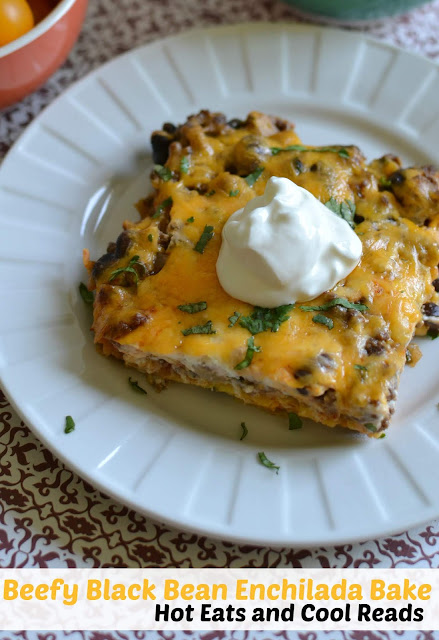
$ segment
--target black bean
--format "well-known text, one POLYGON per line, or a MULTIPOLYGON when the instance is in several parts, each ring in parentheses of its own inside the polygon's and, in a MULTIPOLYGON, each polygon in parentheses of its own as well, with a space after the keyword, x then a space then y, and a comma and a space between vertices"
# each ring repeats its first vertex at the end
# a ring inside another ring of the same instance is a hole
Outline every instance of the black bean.
POLYGON ((156 274, 162 269, 166 262, 167 258, 168 257, 166 253, 160 252, 155 255, 154 264, 153 268, 151 272, 151 276, 156 274))
POLYGON ((175 125, 169 122, 165 122, 163 126, 163 130, 171 134, 175 133, 175 132, 177 128, 175 125))
POLYGON ((95 263, 93 267, 92 273, 92 277, 96 280, 105 269, 116 261, 115 253, 106 253, 98 259, 95 263))
POLYGON ((264 139, 260 136, 250 134, 243 137, 235 146, 233 152, 233 157, 231 158, 230 165, 234 165, 238 174, 244 176, 249 174, 256 170, 263 165, 266 157, 271 156, 271 152, 264 139))
POLYGON ((118 339, 136 329, 140 326, 144 324, 148 321, 148 317, 142 314, 136 313, 128 322, 120 321, 110 328, 109 334, 112 339, 118 339))
POLYGON ((301 160, 297 157, 295 157, 292 162, 292 163, 298 174, 301 174, 305 169, 305 167, 301 160))
POLYGON ((169 151, 169 147, 171 142, 171 138, 167 136, 163 135, 159 133, 154 133, 151 137, 151 141, 153 153, 152 154, 154 163, 164 165, 168 159, 169 151))
POLYGON ((434 288, 436 292, 439 292, 439 278, 435 279, 433 282, 433 284, 432 282, 434 288))
POLYGON ((131 243, 131 239, 130 235, 128 231, 123 231, 118 237, 116 243, 114 254, 115 258, 119 259, 125 256, 129 247, 131 243))
POLYGON ((231 128, 236 129, 243 128, 241 127, 245 126, 245 122, 240 119, 236 118, 235 118, 233 119, 232 119, 227 123, 231 128))
POLYGON ((309 392, 307 388, 305 387, 301 388, 297 388, 298 393, 305 396, 309 394, 309 392))
POLYGON ((405 175, 400 171, 396 171, 389 178, 393 186, 394 185, 398 185, 402 184, 405 180, 405 175))
POLYGON ((129 328, 133 330, 146 323, 148 319, 147 316, 144 315, 138 312, 130 319, 130 320, 128 324, 129 328))
POLYGON ((280 118, 276 118, 274 121, 275 126, 276 126, 279 131, 283 131, 287 130, 290 126, 290 123, 287 121, 280 118))
POLYGON ((96 301, 98 304, 103 306, 109 303, 110 300, 114 290, 111 286, 104 284, 104 285, 100 287, 99 291, 96 297, 96 301))
POLYGON ((425 303, 422 307, 422 311, 425 316, 430 316, 439 317, 439 305, 436 304, 431 302, 427 302, 429 303, 425 303))
POLYGON ((308 369, 305 368, 301 369, 297 369, 294 373, 294 377, 297 379, 310 375, 311 371, 308 369))

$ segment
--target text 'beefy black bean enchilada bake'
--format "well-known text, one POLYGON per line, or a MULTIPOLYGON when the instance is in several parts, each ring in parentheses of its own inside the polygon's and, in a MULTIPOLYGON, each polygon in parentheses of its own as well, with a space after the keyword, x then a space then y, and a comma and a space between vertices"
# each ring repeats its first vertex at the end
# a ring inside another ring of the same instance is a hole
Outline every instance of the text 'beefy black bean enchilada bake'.
POLYGON ((138 204, 141 222, 124 222, 124 231, 96 263, 84 251, 90 290, 95 290, 93 331, 98 348, 145 373, 156 387, 172 380, 221 391, 273 412, 288 412, 332 426, 338 425, 381 438, 394 411, 399 377, 406 363, 413 364, 420 354, 410 343, 415 334, 436 338, 439 330, 439 173, 432 167, 402 169, 399 159, 391 154, 368 163, 356 146, 303 146, 290 122, 254 111, 244 120, 228 120, 221 114, 202 111, 179 126, 168 124, 151 135, 155 165, 151 175, 153 193, 138 204))

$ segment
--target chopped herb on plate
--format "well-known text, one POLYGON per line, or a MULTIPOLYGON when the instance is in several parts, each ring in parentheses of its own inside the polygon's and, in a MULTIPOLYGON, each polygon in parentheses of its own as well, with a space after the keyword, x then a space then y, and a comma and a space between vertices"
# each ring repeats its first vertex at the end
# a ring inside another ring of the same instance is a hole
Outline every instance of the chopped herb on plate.
POLYGON ((340 203, 336 199, 332 197, 325 204, 325 206, 338 216, 345 220, 353 229, 355 227, 354 220, 355 215, 356 211, 356 207, 354 203, 350 200, 346 200, 340 203))
POLYGON ((229 320, 229 324, 228 327, 231 328, 233 327, 241 316, 242 315, 238 312, 236 311, 227 319, 229 320))
POLYGON ((94 296, 93 292, 88 289, 86 285, 82 282, 79 285, 79 292, 81 296, 81 297, 86 304, 93 304, 94 300, 94 296))
POLYGON ((248 185, 248 186, 252 187, 262 174, 264 170, 264 167, 260 167, 248 175, 245 179, 245 180, 248 185))
POLYGON ((247 341, 247 351, 244 360, 239 363, 235 366, 235 370, 240 370, 249 367, 253 359, 254 353, 261 352, 261 347, 254 345, 254 338, 252 335, 247 341))
POLYGON ((350 158, 349 153, 346 148, 326 147, 316 147, 312 148, 303 145, 297 144, 295 145, 290 145, 286 147, 272 147, 271 149, 272 155, 276 155, 282 152, 292 151, 307 152, 305 151, 316 152, 332 152, 337 154, 341 157, 346 158, 350 158))
POLYGON ((365 379, 367 375, 368 369, 366 366, 358 364, 354 364, 354 369, 358 370, 362 379, 365 379))
POLYGON ((312 321, 316 323, 322 324, 328 327, 329 330, 333 329, 334 325, 334 323, 332 319, 322 314, 318 314, 314 316, 313 315, 312 321))
POLYGON ((145 270, 145 268, 138 255, 134 255, 130 260, 127 266, 119 268, 113 271, 110 275, 108 282, 110 282, 118 276, 122 274, 130 273, 134 275, 136 285, 138 284, 139 278, 137 270, 133 267, 138 266, 145 270))
POLYGON ((264 466, 271 469, 276 470, 277 475, 278 474, 280 467, 268 459, 264 452, 258 452, 258 456, 259 460, 263 466, 264 466))
POLYGON ((140 393, 147 395, 147 391, 140 386, 137 381, 130 377, 129 376, 128 381, 132 389, 137 392, 140 393))
POLYGON ((302 420, 297 414, 293 413, 288 413, 289 426, 289 430, 297 430, 302 428, 303 424, 302 420))
POLYGON ((232 190, 229 192, 229 196, 231 197, 235 197, 239 195, 240 192, 239 189, 235 189, 237 190, 232 190))
POLYGON ((170 169, 161 165, 158 164, 154 165, 154 170, 164 182, 165 182, 169 181, 172 177, 172 173, 170 169))
POLYGON ((214 226, 205 225, 204 229, 199 239, 194 248, 194 250, 201 254, 203 254, 207 244, 214 236, 214 226))
POLYGON ((325 311, 335 306, 341 306, 348 309, 355 309, 359 311, 364 311, 369 309, 366 305, 358 303, 353 303, 345 298, 336 298, 324 304, 317 306, 308 306, 304 305, 299 307, 303 311, 325 311))
POLYGON ((64 433, 67 434, 72 432, 75 428, 75 423, 72 417, 72 416, 69 415, 65 417, 65 424, 64 433))
POLYGON ((391 188, 392 186, 392 182, 388 179, 383 176, 379 178, 379 186, 387 190, 391 188))
POLYGON ((240 440, 243 440, 248 434, 248 429, 245 423, 246 422, 241 422, 241 427, 242 431, 241 435, 240 440))
POLYGON ((168 207, 172 206, 173 202, 172 197, 168 197, 168 198, 164 200, 161 204, 160 203, 152 216, 153 219, 158 218, 166 209, 168 207))
POLYGON ((189 169, 190 163, 189 157, 187 156, 183 156, 180 161, 180 172, 183 174, 187 174, 189 169))
POLYGON ((212 321, 208 321, 203 325, 198 325, 182 330, 182 335, 186 336, 194 334, 215 334, 216 332, 212 327, 212 321))
POLYGON ((255 307, 251 315, 242 317, 239 321, 240 326, 248 330, 253 335, 266 331, 277 332, 279 329, 281 324, 289 319, 289 313, 294 307, 294 303, 273 308, 269 308, 255 307))
POLYGON ((178 305, 178 309, 184 312, 192 314, 194 313, 198 313, 199 312, 207 309, 207 303, 204 301, 200 301, 202 302, 189 303, 182 305, 178 305))

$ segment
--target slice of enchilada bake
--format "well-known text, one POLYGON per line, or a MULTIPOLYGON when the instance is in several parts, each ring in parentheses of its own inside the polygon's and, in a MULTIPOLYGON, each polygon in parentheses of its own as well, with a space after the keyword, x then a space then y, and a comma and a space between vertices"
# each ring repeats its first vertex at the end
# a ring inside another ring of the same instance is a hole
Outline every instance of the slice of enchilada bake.
POLYGON ((89 288, 95 291, 93 332, 102 354, 114 356, 145 373, 154 385, 161 387, 168 379, 222 391, 273 412, 293 412, 329 426, 340 425, 378 438, 387 427, 395 406, 399 376, 406 362, 416 359, 416 351, 408 348, 414 334, 437 337, 439 326, 439 173, 432 167, 402 169, 398 158, 389 154, 368 164, 356 146, 304 147, 289 122, 253 111, 245 120, 228 120, 221 114, 202 111, 177 127, 168 123, 151 135, 155 167, 151 175, 153 193, 138 204, 141 222, 126 222, 122 234, 95 263, 85 250, 85 263, 90 275, 89 288), (311 302, 266 309, 253 306, 229 296, 220 286, 215 269, 221 242, 221 230, 229 216, 263 191, 271 176, 286 177, 313 194, 352 226, 364 245, 361 261, 349 276, 311 302), (330 320, 317 321, 316 314, 330 320))

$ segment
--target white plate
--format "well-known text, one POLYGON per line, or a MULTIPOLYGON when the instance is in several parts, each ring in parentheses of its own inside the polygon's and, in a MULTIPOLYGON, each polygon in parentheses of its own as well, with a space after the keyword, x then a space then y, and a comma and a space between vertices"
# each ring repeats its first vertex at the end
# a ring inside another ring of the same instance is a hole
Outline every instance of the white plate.
POLYGON ((284 418, 270 416, 224 395, 175 384, 160 395, 149 389, 148 397, 134 394, 127 383, 128 369, 95 353, 90 332, 90 313, 78 296, 77 284, 86 277, 81 263, 81 248, 88 247, 96 259, 119 233, 124 218, 137 219, 133 203, 147 191, 150 160, 149 134, 164 121, 180 122, 200 108, 225 111, 229 117, 242 117, 253 108, 293 119, 304 142, 313 144, 356 143, 372 158, 390 150, 401 155, 405 163, 439 162, 439 68, 427 61, 355 34, 299 25, 253 24, 192 32, 136 49, 97 70, 62 95, 26 131, 8 155, 0 171, 0 283, 2 302, 0 321, 0 365, 3 387, 24 419, 64 462, 104 491, 156 519, 214 536, 266 545, 316 545, 370 538, 401 530, 439 515, 439 412, 437 408, 439 342, 423 342, 424 357, 415 369, 404 372, 396 415, 386 440, 373 441, 310 423, 300 432, 289 432, 284 418), (257 463, 258 450, 282 466, 278 475, 257 463), (74 416, 77 430, 66 436, 63 429, 66 414, 74 416), (246 422, 250 432, 245 441, 239 441, 241 420, 246 422))

